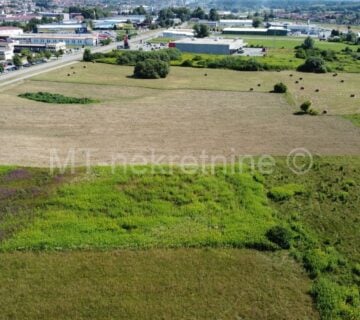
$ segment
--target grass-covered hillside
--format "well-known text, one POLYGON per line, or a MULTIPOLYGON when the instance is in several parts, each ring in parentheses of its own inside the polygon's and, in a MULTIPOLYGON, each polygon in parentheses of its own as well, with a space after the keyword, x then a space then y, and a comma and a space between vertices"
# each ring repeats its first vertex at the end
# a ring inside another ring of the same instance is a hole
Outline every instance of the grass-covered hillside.
POLYGON ((124 167, 118 167, 114 174, 109 168, 94 168, 90 174, 80 170, 75 174, 52 175, 44 169, 2 167, 1 171, 0 248, 0 300, 7 316, 17 318, 29 311, 29 318, 44 318, 45 312, 53 316, 62 304, 66 314, 77 314, 80 319, 92 314, 97 320, 112 317, 145 318, 143 308, 149 309, 148 318, 193 318, 200 319, 217 318, 232 319, 236 316, 248 319, 259 319, 266 313, 268 319, 315 319, 319 317, 308 299, 312 299, 322 319, 358 319, 360 310, 359 289, 360 277, 359 232, 360 158, 328 158, 316 158, 312 170, 304 176, 295 175, 287 168, 285 159, 278 158, 275 172, 271 175, 261 175, 248 169, 241 173, 224 172, 224 167, 219 166, 214 174, 206 173, 186 174, 178 168, 157 167, 154 173, 149 167, 136 167, 136 172, 124 167), (81 293, 81 300, 71 299, 74 290, 81 293), (279 304, 270 304, 273 294, 279 298, 279 304), (44 304, 39 307, 41 296, 46 296, 44 304), (21 296, 25 296, 19 308, 17 301, 21 296), (11 285, 14 295, 7 294, 11 285), (252 295, 256 301, 252 304, 249 299, 252 295), (286 309, 286 303, 294 307, 286 309), (32 277, 23 277, 24 272, 32 277))

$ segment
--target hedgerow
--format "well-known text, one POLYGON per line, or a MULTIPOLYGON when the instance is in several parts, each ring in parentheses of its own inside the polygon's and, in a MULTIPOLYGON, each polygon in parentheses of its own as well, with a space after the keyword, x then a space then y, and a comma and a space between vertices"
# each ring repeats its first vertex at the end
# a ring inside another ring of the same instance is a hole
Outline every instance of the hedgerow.
POLYGON ((55 104, 89 104, 97 102, 97 100, 92 99, 84 97, 84 98, 69 97, 59 94, 50 93, 46 92, 39 92, 35 93, 24 93, 19 95, 19 97, 41 102, 55 104))

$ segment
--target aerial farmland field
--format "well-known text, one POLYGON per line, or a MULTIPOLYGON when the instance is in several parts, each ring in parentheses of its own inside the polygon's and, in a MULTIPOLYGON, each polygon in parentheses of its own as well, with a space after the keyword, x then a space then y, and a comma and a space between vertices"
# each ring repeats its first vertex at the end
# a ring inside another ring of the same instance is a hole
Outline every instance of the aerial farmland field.
POLYGON ((357 74, 305 74, 292 71, 272 72, 242 72, 221 70, 172 67, 167 79, 143 80, 131 78, 134 68, 93 63, 78 63, 1 89, 0 98, 0 319, 58 319, 60 313, 64 319, 325 319, 357 319, 360 309, 358 289, 360 273, 359 233, 360 177, 360 129, 357 125, 360 111, 360 80, 357 74), (239 172, 233 172, 222 161, 244 155, 252 155, 256 161, 266 154, 274 159, 274 171, 270 174, 245 164, 239 172), (304 148, 311 153, 311 170, 302 176, 291 170, 286 157, 295 148, 304 148), (40 92, 40 97, 67 97, 91 99, 89 104, 44 103, 23 98, 20 94, 40 92), (64 165, 71 149, 76 151, 73 168, 49 170, 53 150, 64 165), (200 172, 192 161, 202 156, 203 152, 217 160, 213 168, 208 157, 204 164, 209 171, 200 172), (299 106, 310 99, 318 115, 299 115, 299 106), (271 92, 278 81, 287 84, 288 92, 282 95, 271 92), (185 163, 196 170, 191 174, 182 170, 185 163))
MULTIPOLYGON (((168 79, 155 81, 129 78, 132 68, 88 63, 86 70, 81 63, 72 68, 68 67, 33 78, 16 87, 2 90, 0 97, 5 102, 0 111, 4 123, 0 130, 1 149, 0 161, 4 164, 43 166, 49 165, 49 151, 55 148, 63 158, 71 148, 92 148, 92 159, 97 163, 111 163, 112 153, 121 153, 130 159, 139 155, 148 160, 152 152, 165 156, 199 155, 204 150, 211 155, 252 154, 262 154, 287 155, 291 150, 300 146, 320 155, 358 154, 360 150, 360 132, 350 121, 344 120, 339 116, 360 113, 360 81, 358 75, 344 74, 334 77, 330 74, 324 75, 303 74, 287 72, 271 72, 257 73, 222 70, 205 70, 174 67, 168 79), (88 97, 100 101, 89 105, 51 105, 20 98, 19 94, 40 91, 65 94, 79 98, 88 97), (327 115, 315 117, 294 115, 299 109, 300 104, 311 98, 315 109, 321 112, 326 109, 327 115), (286 96, 270 93, 274 84, 281 81, 288 85, 289 92, 286 96)), ((76 159, 78 164, 84 164, 85 158, 81 156, 76 159)))

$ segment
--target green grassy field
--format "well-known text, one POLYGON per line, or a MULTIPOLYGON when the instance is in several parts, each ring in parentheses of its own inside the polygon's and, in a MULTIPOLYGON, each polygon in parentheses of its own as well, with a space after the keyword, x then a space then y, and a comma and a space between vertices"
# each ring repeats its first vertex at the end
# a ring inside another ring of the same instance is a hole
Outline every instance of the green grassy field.
MULTIPOLYGON (((295 69, 302 64, 304 60, 296 58, 294 50, 295 46, 300 46, 303 42, 305 38, 289 37, 273 37, 251 36, 241 36, 249 46, 263 46, 269 49, 268 50, 266 57, 254 58, 260 61, 268 63, 273 65, 284 66, 288 69, 295 69)), ((359 46, 357 45, 351 45, 343 43, 338 43, 315 40, 315 46, 322 50, 332 50, 338 53, 338 61, 327 62, 327 66, 331 68, 334 71, 341 71, 355 73, 360 72, 360 65, 359 60, 353 59, 352 57, 341 52, 345 48, 350 47, 355 53, 359 46)))
POLYGON ((301 269, 286 253, 270 254, 247 250, 219 249, 178 249, 174 250, 164 250, 93 252, 23 253, 9 253, 0 255, 0 297, 1 319, 135 319, 227 319, 231 320, 238 318, 256 320, 262 318, 292 320, 295 314, 298 319, 317 320, 319 317, 307 292, 311 284, 301 269))
POLYGON ((173 41, 176 39, 171 38, 160 37, 152 39, 148 42, 156 44, 163 43, 168 43, 173 41))
MULTIPOLYGON (((245 36, 240 36, 250 45, 259 45, 264 46, 268 48, 279 49, 293 49, 297 46, 301 45, 304 41, 304 38, 294 37, 273 37, 253 36, 249 36, 243 35, 245 36)), ((319 49, 328 50, 340 51, 348 47, 357 48, 357 46, 353 46, 343 43, 337 43, 333 42, 321 41, 315 39, 315 46, 319 48, 319 49)))
POLYGON ((93 84, 101 86, 107 85, 158 89, 165 90, 174 90, 185 89, 190 90, 241 91, 249 92, 250 88, 254 88, 254 92, 270 92, 276 82, 284 82, 289 88, 290 100, 296 107, 307 100, 312 100, 314 108, 319 111, 327 110, 331 114, 341 115, 346 114, 355 114, 360 112, 359 106, 360 92, 360 77, 356 74, 341 73, 336 77, 331 74, 306 74, 288 71, 276 72, 242 72, 227 70, 172 67, 170 74, 167 78, 154 81, 131 78, 133 67, 120 66, 116 67, 104 64, 87 64, 87 68, 83 69, 80 65, 76 70, 76 74, 68 77, 66 68, 60 72, 43 74, 32 78, 32 82, 37 80, 56 83, 93 84), (351 98, 351 94, 356 94, 355 98, 351 98), (319 92, 315 93, 318 88, 319 92))
MULTIPOLYGON (((247 174, 227 175, 219 171, 215 176, 199 174, 190 176, 180 170, 168 175, 158 174, 128 174, 120 172, 114 175, 109 168, 95 168, 91 176, 87 175, 58 189, 56 193, 42 204, 45 209, 40 211, 32 224, 1 244, 2 250, 31 249, 68 249, 92 247, 97 248, 179 247, 218 246, 270 248, 274 246, 265 237, 266 231, 277 223, 270 208, 266 206, 266 198, 261 184, 257 183, 252 176, 247 174)), ((9 228, 9 218, 5 221, 9 228)), ((145 169, 138 168, 139 173, 145 169)))
MULTIPOLYGON (((24 294, 23 286, 32 288, 32 293, 26 300, 29 308, 35 312, 38 298, 65 276, 67 285, 59 286, 57 296, 68 297, 67 290, 76 290, 81 282, 72 280, 68 267, 81 268, 81 279, 87 280, 93 269, 108 270, 112 275, 115 269, 123 270, 123 262, 130 266, 133 259, 139 259, 136 269, 126 272, 127 282, 123 283, 124 288, 133 285, 134 300, 126 300, 116 308, 108 297, 101 301, 96 318, 102 318, 105 306, 110 306, 114 314, 128 314, 130 318, 141 315, 141 308, 133 310, 131 305, 139 299, 137 282, 130 281, 141 277, 136 272, 145 276, 142 259, 152 267, 159 254, 166 260, 178 266, 180 272, 187 272, 185 255, 190 255, 204 268, 215 263, 218 270, 226 270, 226 278, 240 285, 243 277, 231 277, 232 267, 223 256, 228 251, 189 251, 179 256, 180 262, 171 258, 175 251, 148 251, 111 253, 108 249, 170 248, 186 248, 190 247, 207 248, 246 247, 256 249, 248 252, 247 259, 262 259, 263 255, 255 250, 270 251, 267 266, 286 252, 266 235, 274 225, 285 227, 291 235, 288 253, 307 272, 313 283, 311 292, 322 319, 356 319, 360 311, 358 284, 360 251, 355 244, 360 242, 358 211, 360 200, 360 159, 356 157, 316 158, 312 170, 304 176, 294 175, 287 166, 284 158, 278 158, 274 174, 263 176, 256 172, 224 174, 224 167, 217 167, 216 174, 184 174, 179 168, 157 167, 155 171, 142 172, 146 167, 136 167, 136 173, 119 166, 113 175, 109 168, 94 168, 91 174, 80 171, 75 175, 51 175, 44 169, 22 169, 2 167, 0 181, 0 230, 2 235, 0 261, 1 274, 0 278, 1 288, 9 286, 9 277, 16 282, 16 296, 24 294), (39 287, 41 265, 51 265, 46 274, 46 287, 39 287), (58 261, 64 261, 64 257, 70 261, 66 268, 58 261), (297 193, 288 193, 290 186, 296 186, 297 193), (275 189, 278 195, 284 193, 284 197, 273 197, 275 189), (15 253, 20 250, 39 253, 15 253), (125 258, 121 262, 112 255, 125 258), (20 279, 24 271, 28 276, 24 279, 20 279), (82 261, 76 265, 75 256, 82 261), (81 254, 76 249, 87 250, 81 254), (64 250, 69 253, 55 253, 64 250)), ((6 290, 0 291, 7 314, 22 315, 23 307, 17 310, 14 296, 5 297, 6 290)), ((182 276, 171 274, 175 293, 187 283, 191 284, 196 274, 182 276)), ((92 282, 84 285, 83 301, 89 301, 92 286, 104 281, 104 273, 95 273, 92 282)), ((155 314, 162 297, 156 285, 146 301, 155 314)), ((231 310, 252 319, 265 311, 263 306, 258 312, 249 314, 248 304, 237 307, 236 303, 231 310)), ((63 297, 67 312, 79 312, 79 318, 87 315, 87 309, 81 309, 81 303, 72 303, 63 297)), ((173 300, 164 312, 184 316, 183 310, 173 300)), ((296 316, 306 313, 308 318, 317 318, 312 312, 310 305, 306 303, 296 316)), ((219 307, 215 306, 207 311, 198 310, 199 318, 215 315, 219 307)), ((268 291, 272 284, 267 283, 265 287, 253 285, 254 295, 259 295, 262 290, 268 291)), ((271 311, 271 319, 283 311, 281 303, 271 311)), ((303 279, 300 286, 310 291, 308 280, 303 279)), ((292 290, 291 299, 299 295, 306 302, 306 296, 292 290)), ((225 284, 227 295, 232 299, 234 292, 225 284)), ((123 273, 109 279, 122 282, 123 273)), ((161 260, 160 267, 155 274, 169 263, 161 260)), ((48 312, 57 312, 48 301, 48 312)), ((189 303, 188 293, 184 293, 184 303, 189 303)), ((295 265, 286 272, 298 272, 295 265)), ((90 299, 90 313, 96 301, 90 299)), ((234 250, 231 255, 237 256, 243 252, 234 250)), ((284 319, 292 319, 290 315, 283 313, 284 319)), ((281 288, 278 294, 283 296, 285 288, 281 288)), ((196 298, 202 304, 209 300, 196 298)), ((219 305, 224 306, 222 300, 216 299, 219 305)), ((293 288, 294 283, 289 283, 289 288, 293 288)), ((273 281, 275 277, 266 273, 273 281)), ((244 275, 250 272, 242 269, 244 275)), ((113 292, 111 285, 107 292, 113 292)), ((262 262, 257 268, 264 267, 262 262)), ((291 263, 285 259, 285 265, 291 263)))

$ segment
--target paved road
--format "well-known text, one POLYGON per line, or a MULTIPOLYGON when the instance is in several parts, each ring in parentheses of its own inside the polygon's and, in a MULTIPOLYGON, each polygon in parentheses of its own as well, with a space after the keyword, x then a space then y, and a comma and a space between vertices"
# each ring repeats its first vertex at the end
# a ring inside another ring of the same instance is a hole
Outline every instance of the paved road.
MULTIPOLYGON (((76 53, 65 55, 57 60, 23 69, 5 74, 0 75, 0 87, 7 86, 26 79, 40 74, 46 72, 52 71, 63 67, 69 65, 76 63, 82 60, 83 52, 79 52, 81 53, 76 53)), ((130 45, 134 45, 138 44, 142 41, 144 42, 152 38, 157 37, 162 33, 162 30, 151 31, 142 33, 135 37, 130 41, 130 45)), ((102 47, 97 47, 91 50, 93 53, 106 52, 116 49, 117 45, 121 44, 123 43, 118 42, 102 47)))

